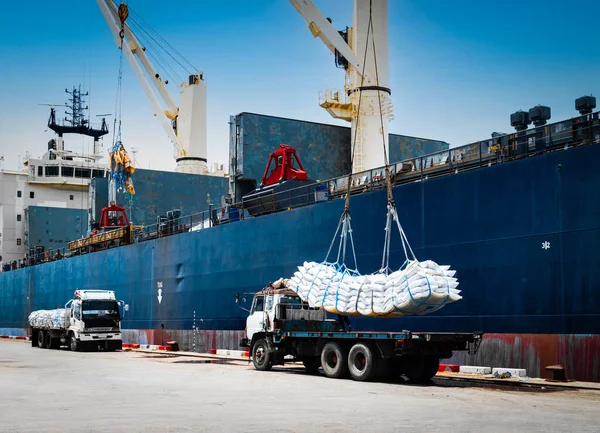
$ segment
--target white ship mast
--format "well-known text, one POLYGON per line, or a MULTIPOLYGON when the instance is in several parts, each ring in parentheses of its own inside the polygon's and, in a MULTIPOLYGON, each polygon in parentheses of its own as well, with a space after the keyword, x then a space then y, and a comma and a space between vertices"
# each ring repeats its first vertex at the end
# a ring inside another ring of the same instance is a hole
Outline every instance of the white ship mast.
POLYGON ((346 79, 344 92, 328 90, 320 94, 320 106, 326 109, 331 116, 351 122, 351 134, 354 157, 352 170, 355 173, 385 165, 384 148, 389 156, 388 125, 392 112, 389 83, 388 36, 388 0, 354 0, 353 26, 341 31, 336 30, 329 19, 324 16, 310 0, 289 0, 304 18, 313 36, 320 38, 335 56, 337 66, 346 69, 346 79))

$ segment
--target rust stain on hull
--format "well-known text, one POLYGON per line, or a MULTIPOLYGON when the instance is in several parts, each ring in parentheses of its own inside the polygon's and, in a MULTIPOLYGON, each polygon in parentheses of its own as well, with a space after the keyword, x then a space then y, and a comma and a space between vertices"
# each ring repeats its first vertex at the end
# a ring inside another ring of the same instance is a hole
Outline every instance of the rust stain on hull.
POLYGON ((600 335, 517 334, 484 334, 480 348, 477 354, 473 356, 465 353, 457 353, 451 358, 451 362, 467 365, 514 368, 526 368, 528 376, 533 377, 552 378, 551 372, 546 371, 545 367, 556 364, 562 364, 565 368, 568 379, 583 381, 600 382, 600 335))

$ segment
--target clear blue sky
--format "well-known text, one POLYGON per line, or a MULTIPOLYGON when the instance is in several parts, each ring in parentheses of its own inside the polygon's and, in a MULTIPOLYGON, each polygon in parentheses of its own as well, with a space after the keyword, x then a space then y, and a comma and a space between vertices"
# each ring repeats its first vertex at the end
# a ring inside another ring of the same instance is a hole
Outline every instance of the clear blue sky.
MULTIPOLYGON (((457 145, 488 137, 492 131, 510 132, 509 114, 539 104, 551 105, 553 120, 575 116, 574 99, 585 94, 600 95, 600 34, 598 30, 600 2, 596 0, 567 1, 559 0, 389 0, 390 78, 395 119, 390 126, 390 132, 441 139, 457 145)), ((205 74, 208 87, 209 161, 228 162, 228 116, 246 111, 341 125, 318 106, 318 90, 343 87, 344 73, 334 65, 332 56, 320 41, 312 37, 303 19, 287 0, 247 1, 170 0, 166 1, 132 0, 127 4, 205 74)), ((40 157, 53 133, 45 130, 49 108, 37 104, 65 102, 64 88, 83 83, 90 92, 91 115, 114 112, 119 53, 95 0, 65 0, 58 2, 34 0, 27 2, 3 2, 0 18, 0 154, 5 155, 5 168, 17 168, 18 157, 27 151, 40 157)), ((159 169, 174 168, 173 149, 126 62, 124 66, 123 132, 125 145, 139 147, 138 166, 159 169)), ((352 0, 313 0, 339 29, 351 24, 352 0)), ((89 143, 75 136, 67 138, 67 148, 88 149, 89 143)), ((168 84, 173 94, 178 97, 178 83, 168 84)))

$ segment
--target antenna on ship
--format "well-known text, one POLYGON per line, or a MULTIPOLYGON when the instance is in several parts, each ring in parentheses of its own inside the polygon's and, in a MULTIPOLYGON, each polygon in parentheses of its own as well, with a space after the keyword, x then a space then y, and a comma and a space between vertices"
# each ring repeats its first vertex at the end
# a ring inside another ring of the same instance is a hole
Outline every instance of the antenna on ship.
POLYGON ((90 121, 84 116, 84 110, 89 108, 85 103, 84 97, 89 95, 88 91, 84 93, 81 90, 81 84, 77 87, 73 86, 72 90, 65 89, 65 92, 71 96, 68 99, 68 103, 60 104, 39 104, 51 107, 48 123, 48 127, 54 131, 58 136, 55 148, 56 152, 64 152, 64 146, 63 135, 68 133, 84 135, 93 137, 94 143, 94 155, 100 154, 99 147, 99 139, 108 133, 108 127, 103 117, 100 129, 95 129, 90 125, 90 121), (58 123, 56 117, 56 107, 68 107, 64 119, 58 123))
POLYGON ((85 96, 89 96, 89 92, 81 93, 81 85, 79 85, 78 89, 74 86, 71 92, 67 89, 64 91, 72 97, 68 99, 72 104, 66 106, 72 111, 64 113, 70 116, 71 118, 65 117, 65 122, 69 122, 73 127, 78 126, 83 126, 89 124, 89 120, 86 120, 84 116, 84 110, 89 109, 89 106, 82 107, 85 102, 83 98, 85 96))

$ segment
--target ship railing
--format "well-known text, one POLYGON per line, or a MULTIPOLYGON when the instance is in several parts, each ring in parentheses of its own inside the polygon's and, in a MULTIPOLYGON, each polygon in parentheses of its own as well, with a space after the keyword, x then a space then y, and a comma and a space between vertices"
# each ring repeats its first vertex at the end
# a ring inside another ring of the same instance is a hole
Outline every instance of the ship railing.
POLYGON ((44 263, 60 260, 66 257, 70 257, 74 254, 68 250, 67 245, 48 250, 46 250, 39 248, 31 248, 29 253, 22 259, 14 260, 11 262, 2 263, 0 267, 0 272, 4 272, 12 270, 24 268, 44 263))
MULTIPOLYGON (((390 173, 393 185, 424 181, 436 177, 452 175, 471 170, 509 162, 592 143, 600 143, 600 130, 599 111, 592 114, 529 129, 525 131, 508 134, 497 134, 492 138, 398 162, 390 165, 390 173)), ((253 217, 296 208, 319 202, 345 197, 348 190, 348 175, 321 181, 268 195, 257 204, 237 203, 224 208, 215 209, 180 218, 178 223, 167 229, 159 230, 157 226, 146 228, 152 237, 162 237, 186 231, 196 231, 253 217), (230 218, 229 209, 238 209, 235 218, 230 218)), ((350 194, 354 195, 385 188, 385 166, 353 174, 350 194)))
MULTIPOLYGON (((541 155, 551 152, 566 150, 572 147, 596 143, 600 143, 600 130, 599 111, 593 114, 581 116, 564 121, 532 128, 525 131, 508 134, 498 134, 494 137, 465 145, 409 159, 390 165, 390 172, 393 184, 398 185, 462 172, 470 170, 541 155)), ((385 187, 384 166, 354 174, 351 189, 351 195, 385 187)), ((346 195, 348 176, 328 180, 330 198, 346 195)))
MULTIPOLYGON (((457 174, 462 172, 565 150, 574 147, 600 142, 600 111, 590 114, 509 134, 497 134, 492 138, 398 162, 390 165, 390 172, 393 185, 424 181, 432 178, 457 174)), ((347 185, 348 175, 316 182, 269 195, 266 200, 252 206, 242 203, 231 204, 226 207, 210 208, 205 211, 175 218, 134 230, 133 241, 138 242, 170 236, 185 232, 197 231, 261 215, 288 210, 320 202, 344 198, 348 190, 347 185)), ((385 168, 381 167, 354 174, 350 191, 354 195, 385 188, 385 168)), ((17 268, 56 260, 80 254, 84 252, 70 252, 64 247, 29 255, 24 259, 17 262, 17 268)))

